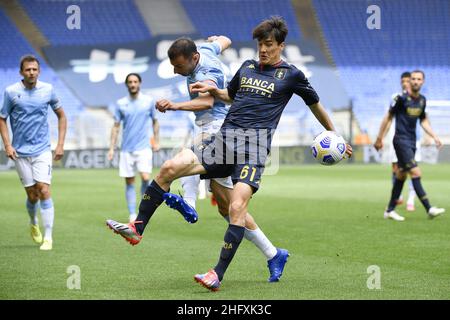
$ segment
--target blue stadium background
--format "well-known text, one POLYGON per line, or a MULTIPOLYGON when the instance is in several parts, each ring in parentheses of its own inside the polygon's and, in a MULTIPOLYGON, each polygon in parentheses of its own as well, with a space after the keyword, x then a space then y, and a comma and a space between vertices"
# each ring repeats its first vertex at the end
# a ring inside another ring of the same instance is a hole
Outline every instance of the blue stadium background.
MULTIPOLYGON (((319 95, 330 95, 348 102, 325 105, 335 115, 348 139, 351 132, 354 141, 359 135, 367 133, 370 140, 375 138, 381 119, 387 108, 392 94, 399 91, 399 76, 405 70, 422 69, 426 74, 426 83, 422 91, 430 102, 429 110, 433 127, 448 145, 450 141, 450 2, 446 0, 339 0, 312 0, 308 1, 292 0, 171 0, 167 1, 147 0, 16 0, 1 2, 0 9, 0 90, 19 80, 18 61, 23 54, 32 53, 41 59, 41 79, 54 85, 68 116, 69 126, 67 147, 75 149, 107 147, 110 126, 112 122, 107 103, 86 102, 86 94, 76 86, 68 73, 67 68, 59 67, 51 52, 73 53, 83 48, 94 48, 125 47, 131 43, 140 44, 173 39, 177 36, 187 34, 198 40, 214 34, 224 34, 237 43, 251 43, 251 31, 260 21, 272 15, 282 15, 290 27, 288 41, 302 49, 309 46, 315 57, 314 85, 320 85, 319 95), (371 14, 367 9, 371 4, 380 7, 381 29, 370 30, 365 23, 371 14), (76 4, 80 10, 81 29, 70 29, 66 23, 73 13, 67 9, 76 4), (348 124, 346 115, 340 122, 339 113, 352 112, 353 125, 348 124), (336 76, 336 80, 326 81, 330 73, 336 76), (332 71, 321 75, 321 70, 332 71)), ((321 129, 298 98, 288 106, 282 122, 280 144, 288 140, 293 144, 309 144, 310 138, 321 129)), ((175 112, 160 117, 163 140, 179 139, 187 127, 187 114, 175 112)), ((171 92, 178 88, 177 94, 170 96, 175 99, 187 98, 182 88, 184 82, 180 77, 158 78, 149 77, 143 88, 162 97, 169 85, 171 92)), ((126 95, 125 87, 118 82, 116 90, 106 86, 105 91, 126 95)), ((53 138, 55 133, 56 117, 51 118, 53 138)), ((112 83, 113 74, 108 72, 104 81, 112 83)), ((310 61, 298 62, 307 69, 310 61)), ((83 81, 89 91, 89 80, 83 81)), ((92 88, 103 85, 100 80, 92 88)), ((116 96, 111 93, 111 104, 116 96)))

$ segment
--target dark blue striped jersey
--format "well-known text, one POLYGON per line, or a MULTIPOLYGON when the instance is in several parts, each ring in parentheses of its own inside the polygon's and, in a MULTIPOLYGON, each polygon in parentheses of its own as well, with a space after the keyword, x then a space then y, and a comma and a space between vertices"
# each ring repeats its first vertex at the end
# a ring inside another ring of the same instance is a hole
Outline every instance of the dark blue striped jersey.
POLYGON ((395 116, 395 132, 394 139, 398 139, 410 141, 414 146, 416 143, 416 135, 417 121, 418 119, 423 120, 426 116, 425 110, 426 106, 426 98, 422 95, 416 98, 414 98, 407 93, 404 93, 394 98, 389 110, 390 113, 395 116))
POLYGON ((242 65, 230 82, 227 88, 229 96, 234 100, 224 121, 222 128, 229 129, 265 129, 272 130, 276 129, 283 111, 286 105, 294 93, 300 96, 308 106, 319 102, 319 97, 303 73, 294 66, 282 61, 274 66, 260 65, 256 60, 247 60, 242 65))

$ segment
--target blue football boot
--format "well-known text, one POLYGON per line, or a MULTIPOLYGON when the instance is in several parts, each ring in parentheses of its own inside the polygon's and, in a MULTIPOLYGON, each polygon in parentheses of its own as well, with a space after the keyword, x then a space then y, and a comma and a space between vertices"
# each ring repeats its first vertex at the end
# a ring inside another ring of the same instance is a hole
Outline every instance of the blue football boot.
POLYGON ((198 215, 195 209, 191 206, 180 196, 175 194, 169 193, 164 193, 163 195, 163 199, 167 205, 171 208, 176 210, 180 212, 186 221, 190 223, 194 223, 198 221, 198 215))
POLYGON ((270 276, 268 280, 270 282, 278 282, 282 275, 285 265, 287 262, 288 257, 290 256, 287 250, 283 249, 277 248, 277 253, 272 259, 268 261, 268 266, 270 274, 270 276))

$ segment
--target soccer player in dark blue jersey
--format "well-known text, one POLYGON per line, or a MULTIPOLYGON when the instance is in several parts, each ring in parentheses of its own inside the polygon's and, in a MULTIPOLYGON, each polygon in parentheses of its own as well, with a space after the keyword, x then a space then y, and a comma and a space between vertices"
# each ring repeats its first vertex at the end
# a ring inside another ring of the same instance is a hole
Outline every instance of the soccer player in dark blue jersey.
MULTIPOLYGON (((321 103, 317 94, 301 71, 281 60, 281 53, 285 45, 284 41, 288 31, 284 20, 279 17, 272 17, 258 25, 253 32, 253 38, 258 41, 259 61, 251 60, 245 61, 226 89, 221 89, 206 82, 196 82, 189 87, 192 93, 208 93, 221 100, 232 104, 219 132, 190 149, 185 149, 163 164, 160 172, 147 190, 140 205, 139 215, 133 227, 118 228, 116 231, 126 238, 139 240, 145 226, 156 209, 164 200, 170 197, 169 189, 172 182, 179 177, 200 174, 205 178, 226 177, 231 175, 234 185, 231 195, 229 211, 230 223, 224 237, 224 242, 217 265, 207 273, 195 275, 194 279, 208 289, 214 291, 218 290, 225 273, 244 236, 244 227, 250 199, 259 188, 265 162, 270 151, 272 137, 285 107, 294 93, 300 96, 326 130, 335 130, 334 126, 321 103)), ((352 153, 352 146, 346 145, 346 152, 349 157, 352 153)), ((183 212, 183 204, 179 203, 175 208, 183 212)))
POLYGON ((442 208, 432 207, 426 193, 421 184, 421 171, 415 160, 416 144, 416 128, 418 120, 426 133, 433 138, 438 148, 441 148, 442 144, 439 138, 433 131, 425 111, 426 105, 426 98, 420 94, 420 90, 424 82, 425 76, 423 71, 417 70, 411 73, 410 87, 410 91, 397 96, 392 103, 388 113, 384 118, 381 124, 379 134, 375 143, 375 149, 380 150, 383 146, 383 139, 384 135, 388 130, 394 117, 395 117, 395 133, 393 141, 394 148, 398 159, 398 169, 396 173, 396 178, 392 189, 391 196, 388 206, 384 214, 384 218, 389 218, 398 221, 404 221, 404 217, 395 212, 396 202, 399 197, 408 174, 410 175, 416 194, 425 208, 429 217, 433 218, 443 213, 446 210, 442 208))

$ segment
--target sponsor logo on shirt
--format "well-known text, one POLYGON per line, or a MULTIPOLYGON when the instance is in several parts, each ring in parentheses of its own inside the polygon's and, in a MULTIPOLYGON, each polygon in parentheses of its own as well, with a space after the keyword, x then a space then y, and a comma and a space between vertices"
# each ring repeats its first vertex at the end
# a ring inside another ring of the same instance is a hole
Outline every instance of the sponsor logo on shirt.
POLYGON ((275 89, 275 83, 264 80, 253 78, 242 77, 241 80, 240 87, 242 91, 248 91, 260 94, 263 96, 271 97, 275 89))

